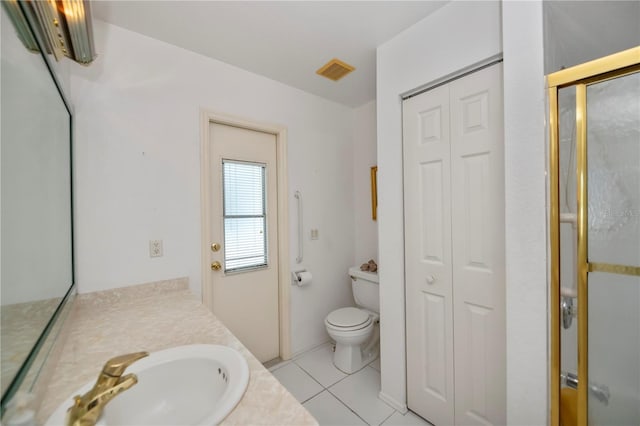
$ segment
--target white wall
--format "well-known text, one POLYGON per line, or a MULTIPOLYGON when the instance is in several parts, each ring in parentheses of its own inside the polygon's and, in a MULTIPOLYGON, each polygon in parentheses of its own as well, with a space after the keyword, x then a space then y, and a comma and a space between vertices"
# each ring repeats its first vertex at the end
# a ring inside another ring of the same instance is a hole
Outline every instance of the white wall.
POLYGON ((354 110, 353 143, 354 155, 353 180, 354 184, 355 252, 353 265, 358 266, 372 259, 377 262, 378 258, 377 221, 372 220, 370 167, 377 165, 376 122, 376 102, 372 101, 354 110))
POLYGON ((547 317, 546 192, 545 170, 546 166, 546 145, 545 116, 546 94, 544 88, 542 1, 537 0, 527 2, 507 1, 503 3, 504 86, 505 136, 506 258, 507 298, 507 423, 517 425, 536 425, 548 423, 547 317))
POLYGON ((611 0, 601 1, 555 1, 548 1, 543 4, 545 51, 545 74, 553 72, 640 45, 640 2, 611 0))
POLYGON ((500 53, 502 49, 501 28, 501 10, 499 2, 453 2, 442 8, 378 48, 377 71, 377 97, 378 101, 377 120, 378 136, 379 246, 380 264, 382 397, 400 409, 406 406, 406 396, 404 270, 402 159, 402 130, 400 94, 500 53))
POLYGON ((333 309, 352 304, 350 285, 346 270, 352 264, 354 251, 352 109, 348 108, 232 66, 96 20, 95 30, 98 59, 89 67, 73 65, 71 80, 72 96, 76 111, 75 191, 76 195, 75 224, 77 280, 79 291, 83 293, 187 275, 193 292, 200 294, 200 154, 199 113, 201 107, 264 122, 281 124, 288 127, 290 246, 290 264, 294 268, 296 241, 294 191, 300 189, 305 201, 305 265, 314 275, 314 284, 305 288, 292 287, 292 349, 295 353, 328 340, 322 319, 333 309), (152 239, 163 239, 164 257, 150 259, 147 242, 152 239), (311 228, 318 228, 320 239, 311 242, 307 235, 311 228))

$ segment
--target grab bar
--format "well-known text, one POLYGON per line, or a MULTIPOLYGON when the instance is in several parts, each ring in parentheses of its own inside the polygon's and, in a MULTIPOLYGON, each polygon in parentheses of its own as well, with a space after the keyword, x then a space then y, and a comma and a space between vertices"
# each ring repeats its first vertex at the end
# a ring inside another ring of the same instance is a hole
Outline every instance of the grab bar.
MULTIPOLYGON (((606 386, 593 383, 589 385, 589 393, 606 406, 608 406, 610 395, 610 389, 606 386)), ((574 389, 578 389, 578 378, 577 374, 561 372, 561 383, 570 388, 574 389)))
POLYGON ((294 195, 297 200, 298 222, 298 255, 296 258, 296 263, 301 263, 303 259, 303 218, 302 213, 303 215, 302 204, 302 197, 300 191, 295 191, 294 195))

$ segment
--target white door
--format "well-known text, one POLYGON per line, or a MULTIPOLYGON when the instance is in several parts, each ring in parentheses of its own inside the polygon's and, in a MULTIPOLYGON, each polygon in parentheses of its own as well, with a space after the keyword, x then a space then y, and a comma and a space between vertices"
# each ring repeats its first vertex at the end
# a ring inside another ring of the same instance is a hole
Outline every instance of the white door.
POLYGON ((413 411, 437 425, 453 424, 454 403, 452 298, 450 168, 449 93, 449 86, 444 86, 409 99, 403 103, 403 148, 404 152, 406 311, 408 405, 413 411))
POLYGON ((504 181, 502 107, 502 66, 495 65, 405 101, 403 111, 403 136, 405 179, 405 241, 408 405, 414 411, 437 425, 464 424, 505 424, 506 382, 504 255, 504 181))
POLYGON ((504 168, 502 66, 496 65, 451 83, 452 212, 455 385, 455 422, 461 425, 506 425, 506 348, 504 238, 505 234, 504 215, 504 168))
POLYGON ((277 192, 276 165, 276 135, 215 123, 210 123, 211 217, 212 308, 213 312, 262 363, 279 357, 278 265, 277 192))

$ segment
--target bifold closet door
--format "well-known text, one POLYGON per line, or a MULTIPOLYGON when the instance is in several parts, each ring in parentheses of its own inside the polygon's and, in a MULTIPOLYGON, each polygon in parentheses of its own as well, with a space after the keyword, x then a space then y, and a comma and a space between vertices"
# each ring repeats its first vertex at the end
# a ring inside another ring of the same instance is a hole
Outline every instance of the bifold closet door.
POLYGON ((502 65, 495 65, 407 100, 403 103, 403 127, 407 343, 407 380, 409 408, 437 425, 466 424, 506 424, 505 407, 504 238, 504 182, 502 104, 502 65))
POLYGON ((460 425, 506 425, 506 353, 504 237, 504 169, 502 65, 498 64, 451 83, 450 91, 451 101, 452 194, 453 282, 455 392, 455 422, 460 425))
POLYGON ((451 205, 449 107, 449 86, 444 86, 406 100, 403 105, 403 123, 405 245, 407 368, 408 406, 415 412, 436 425, 450 425, 454 423, 453 327, 451 243, 451 205))

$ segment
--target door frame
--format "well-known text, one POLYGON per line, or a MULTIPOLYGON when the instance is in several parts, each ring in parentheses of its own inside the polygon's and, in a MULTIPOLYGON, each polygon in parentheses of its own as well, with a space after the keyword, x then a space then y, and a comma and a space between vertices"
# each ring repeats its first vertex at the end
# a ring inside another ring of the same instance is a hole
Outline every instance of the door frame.
POLYGON ((211 226, 210 227, 211 175, 209 164, 210 150, 210 124, 214 123, 242 128, 274 135, 276 139, 276 166, 278 198, 277 202, 278 212, 278 296, 279 318, 279 353, 282 360, 291 359, 290 323, 289 248, 288 193, 287 168, 287 127, 280 125, 255 121, 245 118, 209 110, 201 109, 200 115, 201 137, 200 169, 201 187, 201 288, 203 304, 211 310, 213 305, 212 300, 213 296, 209 254, 211 226))

